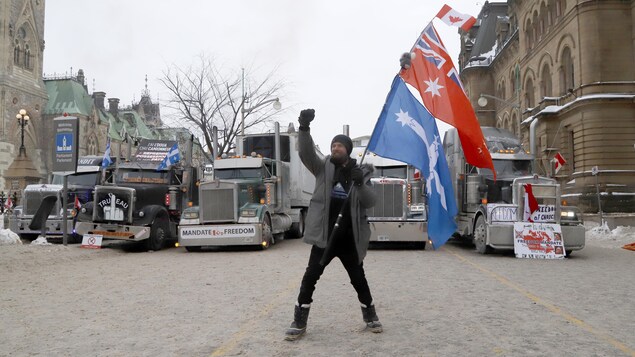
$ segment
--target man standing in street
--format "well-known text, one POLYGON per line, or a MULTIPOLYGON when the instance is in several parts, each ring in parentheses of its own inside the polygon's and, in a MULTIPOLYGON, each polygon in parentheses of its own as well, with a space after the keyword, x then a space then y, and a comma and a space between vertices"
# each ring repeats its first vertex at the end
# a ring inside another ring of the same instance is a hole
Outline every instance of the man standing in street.
POLYGON ((357 165, 355 159, 350 158, 353 146, 351 139, 345 135, 336 135, 331 142, 331 154, 322 159, 316 154, 309 126, 315 115, 314 109, 306 109, 301 111, 299 119, 299 155, 303 163, 316 179, 315 188, 305 222, 304 242, 312 245, 309 261, 303 278, 294 311, 294 319, 286 333, 285 340, 296 340, 305 333, 313 293, 317 282, 327 266, 333 258, 338 257, 346 270, 360 300, 363 319, 368 330, 377 333, 382 332, 382 326, 376 314, 369 286, 364 273, 363 262, 369 245, 370 229, 367 221, 366 210, 375 204, 375 195, 370 187, 371 165, 357 165))

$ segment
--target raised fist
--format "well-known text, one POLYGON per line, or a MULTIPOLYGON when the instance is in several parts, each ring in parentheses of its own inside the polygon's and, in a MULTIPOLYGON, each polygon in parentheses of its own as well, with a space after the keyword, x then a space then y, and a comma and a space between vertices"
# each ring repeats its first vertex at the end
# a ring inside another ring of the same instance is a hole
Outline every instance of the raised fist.
POLYGON ((313 109, 305 109, 300 112, 300 115, 298 119, 301 127, 309 127, 311 121, 314 119, 315 115, 315 110, 313 109))

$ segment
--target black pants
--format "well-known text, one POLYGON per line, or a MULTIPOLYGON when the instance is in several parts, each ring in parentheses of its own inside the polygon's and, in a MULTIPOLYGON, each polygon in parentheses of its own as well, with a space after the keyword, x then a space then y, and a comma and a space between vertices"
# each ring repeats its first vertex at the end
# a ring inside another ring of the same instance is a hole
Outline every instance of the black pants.
POLYGON ((349 275, 350 281, 357 293, 359 301, 368 307, 372 302, 372 298, 369 286, 364 273, 363 262, 358 264, 357 252, 351 236, 350 240, 345 240, 341 243, 336 245, 334 251, 334 255, 328 258, 325 265, 321 265, 320 261, 325 250, 314 246, 312 248, 308 264, 301 284, 300 291, 297 302, 300 304, 308 304, 312 303, 312 296, 317 282, 327 266, 333 258, 338 257, 349 275))

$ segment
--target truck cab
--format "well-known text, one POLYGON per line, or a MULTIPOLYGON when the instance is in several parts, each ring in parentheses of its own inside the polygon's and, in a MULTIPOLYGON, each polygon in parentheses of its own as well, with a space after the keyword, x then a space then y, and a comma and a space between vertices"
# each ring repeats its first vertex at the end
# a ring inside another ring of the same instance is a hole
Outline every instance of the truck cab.
POLYGON ((363 154, 365 147, 354 147, 352 156, 360 160, 364 157, 363 163, 373 165, 374 169, 371 179, 371 186, 376 195, 377 199, 375 206, 367 210, 369 223, 371 230, 370 242, 409 242, 418 244, 424 247, 428 239, 427 232, 427 213, 425 201, 425 181, 420 174, 414 167, 403 162, 382 157, 370 152, 363 154))
POLYGON ((514 234, 513 230, 515 222, 526 222, 525 214, 525 185, 530 183, 539 206, 540 213, 534 221, 558 225, 561 229, 565 248, 568 254, 575 250, 583 249, 585 245, 585 233, 580 209, 562 204, 560 186, 555 179, 534 174, 533 162, 534 158, 523 150, 520 140, 503 128, 481 127, 496 170, 496 179, 491 169, 474 167, 466 162, 462 147, 456 129, 452 128, 445 133, 444 144, 445 154, 453 181, 455 196, 459 213, 457 217, 458 235, 473 242, 477 251, 484 254, 496 249, 509 250, 514 248, 514 234))
POLYGON ((179 227, 179 245, 184 247, 189 251, 197 251, 204 247, 233 246, 253 246, 266 249, 278 239, 287 238, 300 238, 304 232, 304 221, 315 183, 315 179, 300 161, 297 148, 298 134, 294 131, 280 134, 278 122, 273 133, 251 134, 241 138, 238 146, 239 154, 230 156, 224 155, 215 158, 211 179, 201 182, 199 189, 199 205, 190 208, 185 211, 179 227))

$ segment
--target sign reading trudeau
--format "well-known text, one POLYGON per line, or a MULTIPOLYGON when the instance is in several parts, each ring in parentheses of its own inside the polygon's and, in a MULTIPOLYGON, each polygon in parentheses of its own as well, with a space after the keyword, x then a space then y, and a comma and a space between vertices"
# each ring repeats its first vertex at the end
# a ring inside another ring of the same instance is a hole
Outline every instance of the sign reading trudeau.
POLYGON ((53 156, 53 174, 66 175, 75 173, 77 168, 78 148, 79 131, 78 128, 78 117, 67 117, 56 117, 53 122, 54 124, 55 148, 52 152, 53 156))

